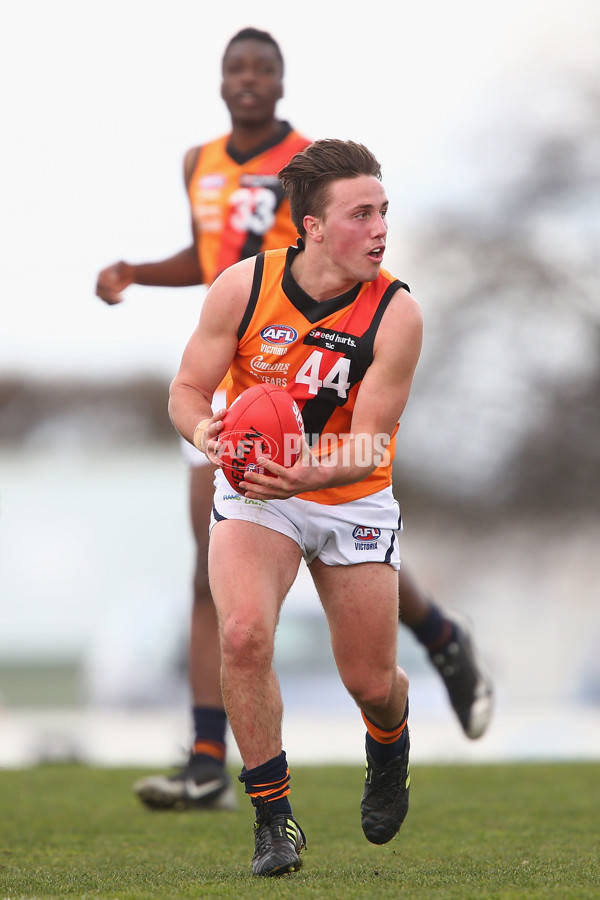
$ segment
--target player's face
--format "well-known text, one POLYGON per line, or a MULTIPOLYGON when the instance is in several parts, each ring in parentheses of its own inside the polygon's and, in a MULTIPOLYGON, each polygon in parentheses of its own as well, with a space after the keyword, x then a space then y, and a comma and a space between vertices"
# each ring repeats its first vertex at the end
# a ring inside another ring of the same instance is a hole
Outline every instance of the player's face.
POLYGON ((331 263, 348 277, 352 283, 373 281, 378 276, 384 253, 388 227, 387 220, 388 200, 382 183, 373 176, 362 175, 355 178, 338 180, 329 186, 327 207, 320 223, 323 237, 323 246, 331 263))
POLYGON ((241 40, 235 42, 228 50, 223 61, 223 74, 221 95, 229 110, 233 124, 250 125, 261 125, 274 117, 276 104, 283 94, 282 67, 275 48, 269 43, 257 40, 241 40))

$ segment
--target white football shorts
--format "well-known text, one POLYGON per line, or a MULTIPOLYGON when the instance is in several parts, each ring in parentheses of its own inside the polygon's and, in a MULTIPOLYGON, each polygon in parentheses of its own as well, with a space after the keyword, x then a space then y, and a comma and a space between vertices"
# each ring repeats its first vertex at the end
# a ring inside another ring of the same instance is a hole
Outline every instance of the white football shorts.
MULTIPOLYGON (((180 445, 182 457, 185 463, 192 467, 198 467, 206 465, 212 465, 204 453, 199 450, 192 444, 182 437, 180 439, 180 445)), ((226 392, 219 390, 213 395, 212 408, 215 412, 220 409, 226 407, 226 392)))
POLYGON ((222 520, 235 519, 252 522, 288 536, 299 545, 308 565, 317 557, 326 565, 350 565, 369 562, 389 563, 396 570, 400 569, 399 534, 402 529, 400 509, 390 487, 365 497, 342 504, 328 505, 295 497, 289 499, 263 501, 247 499, 231 488, 221 470, 217 469, 215 476, 215 492, 210 527, 222 520))

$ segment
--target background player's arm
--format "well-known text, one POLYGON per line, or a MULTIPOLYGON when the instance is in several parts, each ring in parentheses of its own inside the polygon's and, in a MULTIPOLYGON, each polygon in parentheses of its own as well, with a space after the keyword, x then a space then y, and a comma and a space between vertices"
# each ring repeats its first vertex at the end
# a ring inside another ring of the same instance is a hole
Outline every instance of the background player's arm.
POLYGON ((252 499, 281 499, 297 494, 360 481, 369 475, 383 461, 386 442, 380 437, 392 435, 407 403, 422 344, 422 319, 419 306, 405 290, 399 290, 384 315, 376 336, 374 347, 374 358, 363 379, 357 397, 351 425, 351 432, 342 454, 336 450, 329 460, 323 458, 317 465, 313 454, 306 453, 292 468, 287 469, 267 461, 264 467, 279 477, 275 479, 251 473, 246 476, 242 486, 246 488, 246 496, 252 499))
MULTIPOLYGON (((137 264, 120 261, 105 268, 99 273, 96 286, 96 295, 110 305, 119 304, 124 298, 122 293, 130 284, 136 284, 149 286, 178 287, 197 285, 204 283, 198 256, 197 245, 198 237, 192 220, 192 244, 183 250, 161 261, 137 264)), ((187 152, 184 161, 184 181, 187 189, 200 148, 196 147, 187 152)))
MULTIPOLYGON (((213 418, 211 403, 214 392, 228 371, 238 346, 238 329, 249 299, 254 271, 255 258, 243 261, 225 270, 208 290, 202 309, 199 322, 184 351, 179 369, 170 387, 169 414, 175 427, 189 442, 194 443, 194 432, 198 423, 207 418, 213 418)), ((210 438, 215 438, 218 429, 211 429, 210 438)))

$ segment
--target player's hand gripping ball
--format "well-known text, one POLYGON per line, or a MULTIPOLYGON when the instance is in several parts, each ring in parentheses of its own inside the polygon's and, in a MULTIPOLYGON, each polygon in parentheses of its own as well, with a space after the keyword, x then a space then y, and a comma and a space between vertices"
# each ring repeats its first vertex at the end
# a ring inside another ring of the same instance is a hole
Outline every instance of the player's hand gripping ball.
POLYGON ((260 383, 246 390, 235 399, 223 418, 223 428, 219 435, 220 449, 218 455, 223 472, 229 483, 238 493, 244 493, 238 488, 247 471, 256 471, 262 474, 271 474, 263 467, 257 465, 256 460, 261 457, 268 458, 285 467, 292 467, 300 455, 304 432, 303 423, 300 411, 296 403, 287 391, 274 385, 260 383))

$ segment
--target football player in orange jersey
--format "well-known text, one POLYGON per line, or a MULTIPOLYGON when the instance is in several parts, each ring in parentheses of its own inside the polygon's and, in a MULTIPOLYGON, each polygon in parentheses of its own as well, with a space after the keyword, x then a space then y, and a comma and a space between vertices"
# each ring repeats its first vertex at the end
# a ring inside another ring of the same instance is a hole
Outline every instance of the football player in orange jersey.
MULTIPOLYGON (((192 215, 192 242, 186 249, 161 261, 136 264, 121 261, 103 269, 98 275, 96 293, 108 305, 118 305, 128 285, 179 286, 210 284, 224 266, 265 249, 295 243, 297 232, 289 216, 289 206, 275 173, 300 149, 310 143, 288 124, 276 118, 276 104, 283 94, 283 58, 278 44, 268 33, 247 27, 232 37, 223 56, 221 93, 231 115, 231 133, 185 153, 184 178, 192 215)), ((183 440, 183 454, 190 467, 190 510, 196 550, 189 660, 194 740, 188 763, 173 775, 157 775, 140 780, 134 788, 142 801, 154 809, 180 809, 233 808, 236 802, 224 767, 226 723, 220 688, 220 662, 216 620, 207 574, 208 526, 212 504, 214 470, 203 454, 183 440)), ((475 656, 469 634, 463 623, 441 610, 417 584, 403 564, 400 576, 400 605, 403 623, 412 629, 443 678, 454 709, 468 737, 478 738, 488 725, 492 708, 491 686, 475 656)))
POLYGON ((361 711, 366 730, 367 771, 361 805, 362 832, 374 844, 388 843, 400 829, 409 807, 408 677, 397 661, 399 507, 392 490, 392 470, 396 432, 410 392, 422 342, 422 313, 403 283, 381 268, 386 245, 388 199, 382 183, 379 163, 365 146, 348 141, 320 140, 294 156, 278 175, 290 198, 292 217, 300 236, 297 246, 266 252, 226 269, 209 289, 196 330, 188 342, 170 392, 169 414, 180 433, 216 463, 224 409, 213 410, 215 390, 227 372, 230 376, 227 397, 229 404, 253 382, 253 355, 275 330, 285 334, 289 369, 285 389, 298 404, 310 442, 297 462, 286 468, 265 457, 243 475, 239 495, 217 469, 209 548, 209 578, 218 615, 224 704, 244 764, 239 777, 255 809, 253 875, 274 876, 298 870, 306 841, 290 804, 290 772, 282 742, 283 703, 273 663, 275 632, 281 608, 304 557, 326 614, 334 658, 343 683, 361 711))

